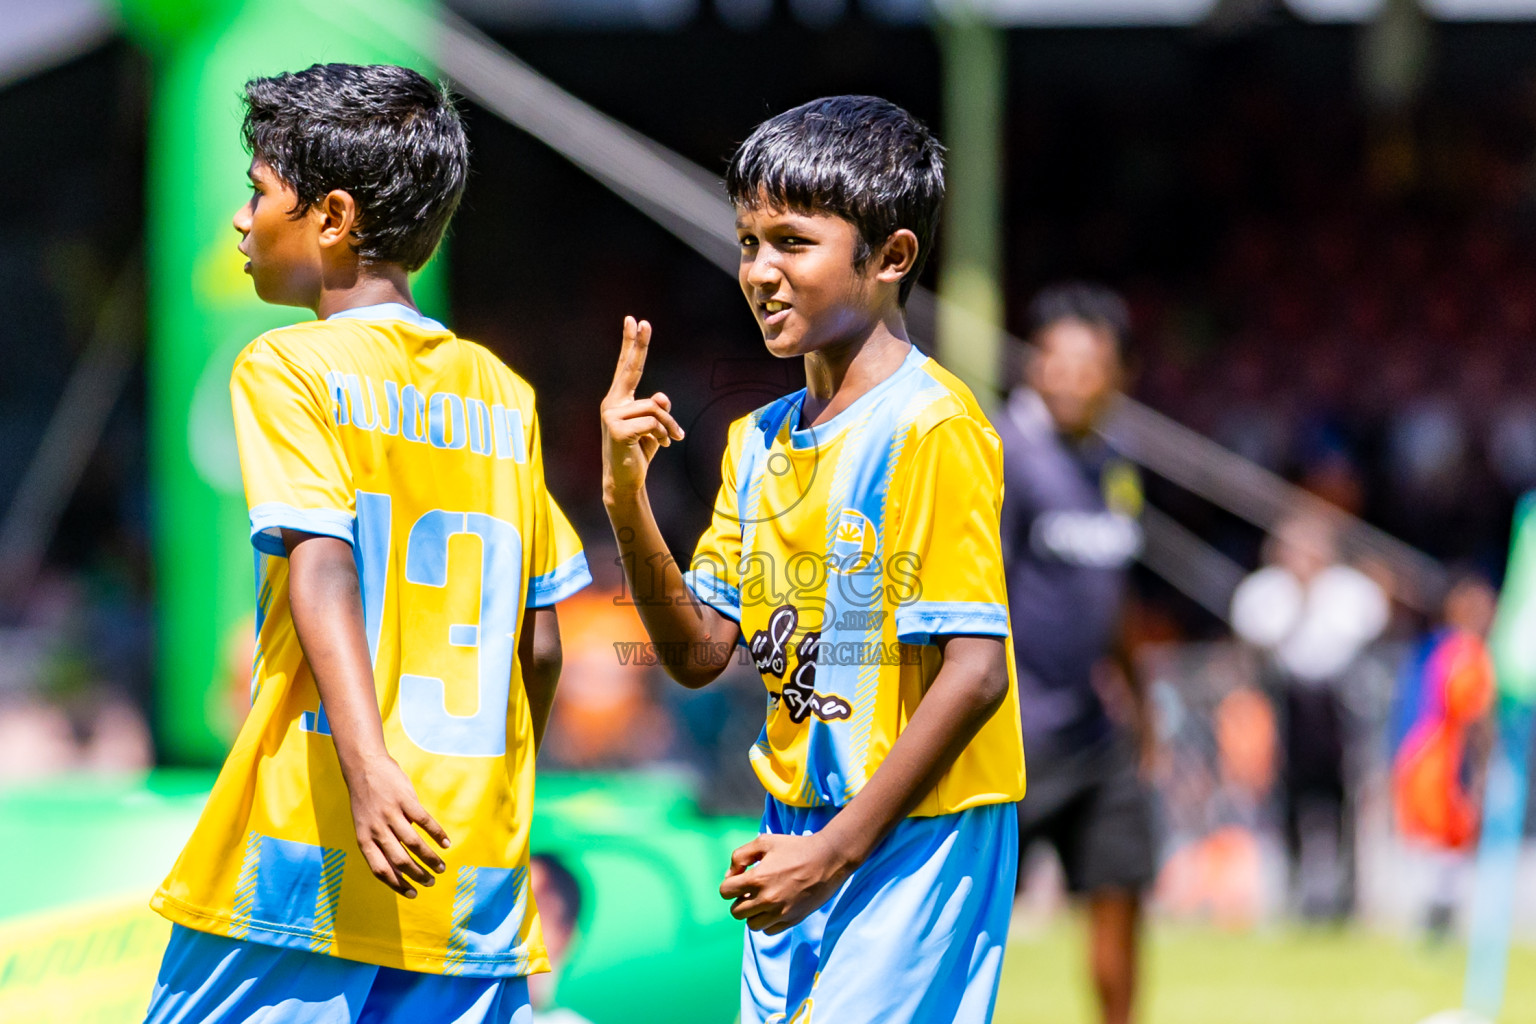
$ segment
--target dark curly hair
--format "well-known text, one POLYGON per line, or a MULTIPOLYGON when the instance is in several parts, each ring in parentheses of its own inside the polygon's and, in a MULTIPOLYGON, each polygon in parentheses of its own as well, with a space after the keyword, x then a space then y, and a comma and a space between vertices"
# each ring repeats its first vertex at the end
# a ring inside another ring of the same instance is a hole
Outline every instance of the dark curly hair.
POLYGON ((1111 337, 1118 354, 1123 358, 1127 355, 1132 325, 1129 307, 1120 295, 1105 285, 1083 281, 1064 281, 1045 287, 1032 299, 1027 312, 1028 332, 1031 336, 1063 320, 1075 320, 1106 331, 1111 337))
POLYGON ((933 244, 945 190, 943 148, 923 124, 904 109, 879 97, 848 95, 818 99, 775 116, 759 125, 733 155, 726 176, 727 193, 738 206, 754 210, 761 202, 809 214, 832 213, 853 223, 861 238, 854 265, 863 267, 875 248, 902 227, 913 231, 919 245, 916 261, 900 284, 899 299, 904 305, 933 244))
POLYGON ((252 79, 245 84, 242 135, 246 148, 297 193, 298 203, 291 215, 301 216, 333 190, 342 189, 354 196, 359 210, 353 249, 365 263, 395 263, 412 272, 426 263, 439 243, 464 191, 468 170, 468 140, 450 92, 411 69, 390 65, 317 64, 302 71, 252 79))

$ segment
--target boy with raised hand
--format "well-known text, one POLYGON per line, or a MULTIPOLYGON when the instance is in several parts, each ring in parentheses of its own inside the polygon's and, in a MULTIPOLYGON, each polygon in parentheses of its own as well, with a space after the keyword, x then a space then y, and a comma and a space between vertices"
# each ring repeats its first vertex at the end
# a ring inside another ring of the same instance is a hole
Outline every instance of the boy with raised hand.
POLYGON ((151 1022, 527 1022, 527 974, 549 969, 527 876, 534 761, 560 668, 555 604, 590 581, 579 541, 545 487, 532 390, 493 355, 417 311, 407 277, 431 256, 459 201, 467 173, 467 138, 446 90, 405 68, 332 64, 246 83, 244 127, 253 195, 233 218, 257 293, 266 302, 310 308, 318 319, 261 335, 236 360, 231 389, 257 569, 257 637, 252 706, 192 837, 151 905, 175 924, 148 1012, 151 1022))
POLYGON ((1024 793, 1024 768, 999 534, 1002 456, 998 438, 967 388, 908 342, 902 307, 932 242, 943 191, 942 147, 912 115, 879 98, 846 96, 814 101, 762 123, 734 155, 727 176, 741 250, 739 282, 773 355, 803 358, 808 385, 731 425, 714 517, 686 574, 669 557, 646 495, 646 471, 657 450, 683 438, 667 395, 635 398, 651 336, 650 324, 626 318, 622 355, 604 407, 604 496, 641 614, 669 674, 688 687, 704 686, 724 670, 736 641, 744 642, 768 689, 767 722, 749 756, 768 793, 760 836, 734 852, 720 891, 747 925, 741 1013, 743 1022, 983 1022, 991 1017, 1012 901, 1017 855, 1015 803, 1024 793))

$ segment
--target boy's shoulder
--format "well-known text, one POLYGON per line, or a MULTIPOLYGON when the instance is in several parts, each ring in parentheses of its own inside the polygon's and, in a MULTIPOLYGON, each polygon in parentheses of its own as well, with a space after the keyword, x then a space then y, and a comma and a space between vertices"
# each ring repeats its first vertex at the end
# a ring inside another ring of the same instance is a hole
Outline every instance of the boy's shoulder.
POLYGON ((366 333, 366 328, 361 321, 337 320, 312 320, 271 329, 254 338, 237 356, 237 364, 253 357, 275 358, 295 368, 323 373, 332 368, 338 348, 366 333))
MULTIPOLYGON (((372 343, 383 341, 387 336, 374 321, 347 318, 303 322, 269 330, 249 343, 237 359, 237 363, 257 354, 278 359, 296 368, 322 376, 338 367, 338 355, 359 342, 372 343)), ((523 403, 532 403, 533 387, 486 346, 449 332, 449 337, 438 345, 451 345, 454 359, 476 366, 479 371, 501 379, 523 403)))
POLYGON ((958 428, 979 430, 993 439, 997 438, 996 432, 985 412, 969 387, 959 378, 929 356, 921 365, 921 370, 931 383, 919 392, 919 406, 914 412, 911 422, 916 438, 920 439, 945 424, 958 428))

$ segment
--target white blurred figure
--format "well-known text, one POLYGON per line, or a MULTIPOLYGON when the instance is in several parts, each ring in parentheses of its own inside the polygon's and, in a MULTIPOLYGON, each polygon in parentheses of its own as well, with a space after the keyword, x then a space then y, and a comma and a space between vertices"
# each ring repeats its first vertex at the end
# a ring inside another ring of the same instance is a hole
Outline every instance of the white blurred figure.
POLYGON ((40 779, 70 771, 78 766, 79 750, 69 719, 59 708, 33 700, 26 700, 0 706, 0 782, 16 782, 40 779))
POLYGON ((1346 722, 1338 685, 1363 651, 1386 630, 1391 603, 1380 585, 1364 573, 1339 561, 1334 527, 1321 517, 1299 516, 1279 525, 1266 548, 1268 565, 1247 577, 1233 594, 1232 623, 1239 638, 1266 654, 1280 691, 1284 763, 1282 778, 1286 837, 1295 894, 1304 917, 1337 919, 1349 916, 1354 904, 1354 829, 1352 795, 1345 764, 1346 722))

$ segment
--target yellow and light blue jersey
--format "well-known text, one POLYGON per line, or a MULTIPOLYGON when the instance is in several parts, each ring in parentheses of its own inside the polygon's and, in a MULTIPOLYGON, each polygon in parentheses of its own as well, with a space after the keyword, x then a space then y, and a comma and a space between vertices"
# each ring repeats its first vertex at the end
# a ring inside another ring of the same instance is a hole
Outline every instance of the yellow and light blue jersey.
POLYGON ((578 538, 547 490, 532 389, 490 353, 403 305, 386 303, 271 332, 250 344, 235 362, 231 390, 257 570, 257 644, 252 673, 252 705, 196 829, 152 904, 163 916, 193 929, 407 970, 483 976, 521 975, 549 969, 526 869, 534 782, 534 736, 516 648, 528 608, 551 605, 591 582, 578 538), (341 538, 353 547, 386 744, 426 808, 451 836, 446 875, 408 901, 372 876, 355 842, 349 799, 317 688, 293 627, 282 529, 341 538))
POLYGON ((769 692, 766 723, 750 755, 768 795, 792 807, 841 806, 853 798, 876 771, 935 677, 941 661, 934 637, 961 634, 998 636, 1008 642, 1008 697, 913 813, 925 817, 1023 798, 1025 774, 999 529, 1002 492, 1001 442, 965 385, 914 348, 896 372, 820 427, 798 428, 803 390, 764 407, 731 425, 715 512, 685 578, 697 597, 740 623, 741 634, 769 692))

